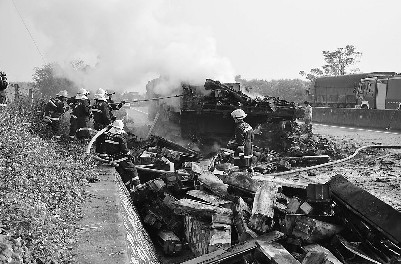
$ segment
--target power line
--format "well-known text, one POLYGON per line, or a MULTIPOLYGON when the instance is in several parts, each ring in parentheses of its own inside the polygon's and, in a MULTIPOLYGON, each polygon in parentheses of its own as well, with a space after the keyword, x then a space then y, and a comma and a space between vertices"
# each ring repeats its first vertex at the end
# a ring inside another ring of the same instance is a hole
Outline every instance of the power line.
POLYGON ((22 22, 22 23, 29 34, 35 46, 38 53, 42 59, 43 63, 46 64, 48 64, 47 63, 35 40, 33 36, 25 22, 19 10, 16 5, 14 0, 11 0, 13 4, 15 9, 19 16, 22 22))

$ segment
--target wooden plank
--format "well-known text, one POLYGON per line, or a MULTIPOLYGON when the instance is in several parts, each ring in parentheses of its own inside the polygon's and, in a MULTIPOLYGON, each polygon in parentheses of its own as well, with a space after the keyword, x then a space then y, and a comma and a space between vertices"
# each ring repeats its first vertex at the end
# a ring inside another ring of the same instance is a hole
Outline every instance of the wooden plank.
POLYGON ((301 239, 309 243, 313 243, 324 239, 329 238, 336 234, 337 234, 343 230, 343 227, 333 224, 321 221, 305 216, 300 216, 295 218, 295 225, 293 230, 292 235, 301 239))
POLYGON ((181 199, 175 204, 174 213, 181 215, 187 215, 187 214, 203 216, 208 216, 212 217, 212 215, 217 214, 225 215, 228 216, 232 216, 232 210, 230 209, 225 208, 203 203, 202 202, 189 199, 181 199))
MULTIPOLYGON (((210 253, 195 258, 182 263, 183 264, 206 264, 227 263, 232 263, 231 260, 242 256, 251 253, 259 247, 255 239, 237 244, 225 249, 220 249, 210 253)), ((264 241, 270 243, 279 239, 285 235, 280 232, 274 231, 259 237, 258 238, 259 241, 264 241)))
POLYGON ((283 246, 277 243, 273 242, 262 241, 256 238, 256 242, 259 246, 259 250, 267 259, 270 263, 279 264, 300 264, 283 246))
POLYGON ((194 217, 190 216, 185 216, 184 220, 185 232, 185 236, 189 246, 192 252, 196 256, 200 256, 208 253, 208 249, 210 240, 210 235, 211 225, 208 223, 199 220, 194 217))
POLYGON ((319 251, 317 252, 308 252, 302 262, 302 264, 325 264, 326 262, 326 254, 323 252, 319 252, 319 251))
POLYGON ((228 189, 228 185, 226 184, 220 179, 212 173, 208 171, 207 171, 198 176, 198 179, 201 184, 207 187, 207 189, 214 193, 216 195, 220 197, 228 199, 233 198, 229 196, 227 189, 228 189))
POLYGON ((213 224, 212 227, 210 234, 210 239, 208 249, 208 253, 215 251, 221 248, 227 248, 231 246, 231 225, 227 225, 221 224, 219 225, 213 224))
POLYGON ((324 263, 337 264, 342 264, 342 262, 335 257, 328 249, 320 245, 316 244, 312 244, 310 245, 304 246, 303 249, 307 252, 322 252, 326 254, 326 261, 328 261, 324 263))
POLYGON ((249 228, 247 224, 249 219, 245 219, 247 214, 248 218, 249 218, 250 212, 248 205, 244 202, 242 198, 240 197, 238 202, 235 206, 234 211, 235 209, 234 220, 234 225, 236 229, 238 236, 238 241, 241 242, 252 239, 256 238, 258 235, 253 231, 249 228))
POLYGON ((349 209, 359 217, 366 221, 379 231, 390 240, 399 245, 401 244, 401 213, 371 194, 350 182, 340 175, 336 175, 329 180, 329 184, 333 200, 349 209))
POLYGON ((157 241, 162 247, 164 254, 169 255, 173 255, 179 252, 181 252, 182 248, 182 244, 180 240, 173 232, 169 231, 166 231, 162 230, 164 231, 159 231, 157 235, 157 241))
POLYGON ((259 187, 255 195, 253 203, 252 212, 248 225, 255 230, 262 232, 265 232, 271 229, 273 224, 274 210, 273 208, 276 201, 276 197, 278 190, 279 186, 268 182, 259 187))
POLYGON ((219 206, 227 208, 231 208, 232 204, 232 202, 227 200, 225 200, 217 196, 209 194, 203 191, 199 190, 191 190, 187 192, 187 195, 199 199, 203 201, 211 204, 217 206, 219 206))

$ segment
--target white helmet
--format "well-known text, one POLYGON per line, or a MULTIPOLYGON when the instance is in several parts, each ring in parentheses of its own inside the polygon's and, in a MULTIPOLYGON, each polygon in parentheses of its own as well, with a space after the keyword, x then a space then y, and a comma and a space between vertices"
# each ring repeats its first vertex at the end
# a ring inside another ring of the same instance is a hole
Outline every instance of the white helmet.
POLYGON ((237 119, 243 119, 248 115, 241 109, 238 109, 234 110, 231 114, 232 118, 237 119))
POLYGON ((94 95, 94 99, 103 101, 107 101, 106 95, 105 94, 101 94, 97 93, 94 95))
POLYGON ((104 89, 100 88, 96 91, 96 94, 106 94, 106 91, 104 89))
POLYGON ((104 94, 95 94, 94 97, 95 100, 106 101, 107 101, 107 99, 104 94))
POLYGON ((82 88, 80 88, 77 93, 78 94, 84 95, 88 95, 89 93, 86 89, 82 88))
POLYGON ((124 124, 122 120, 115 120, 112 125, 112 127, 122 130, 124 129, 124 124))
POLYGON ((68 92, 65 90, 63 90, 61 91, 55 95, 58 97, 68 97, 68 92))

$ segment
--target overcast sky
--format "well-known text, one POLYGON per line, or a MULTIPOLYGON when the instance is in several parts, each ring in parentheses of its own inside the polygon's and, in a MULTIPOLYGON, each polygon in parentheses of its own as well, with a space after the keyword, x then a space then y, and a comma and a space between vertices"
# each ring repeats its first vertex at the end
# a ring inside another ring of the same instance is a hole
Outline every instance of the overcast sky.
POLYGON ((299 72, 324 65, 322 50, 334 50, 351 43, 363 54, 357 67, 363 72, 380 71, 392 71, 401 72, 401 36, 400 32, 401 18, 401 1, 343 0, 328 1, 318 0, 271 1, 265 0, 154 0, 13 0, 32 35, 43 57, 41 57, 11 0, 0 0, 0 69, 6 72, 10 81, 28 81, 32 79, 33 68, 42 66, 46 62, 59 62, 68 71, 68 62, 74 59, 81 59, 93 66, 93 70, 85 76, 68 73, 80 86, 97 87, 103 83, 107 86, 143 91, 143 83, 160 74, 187 79, 202 80, 209 77, 231 82, 236 73, 247 79, 256 78, 261 79, 300 78, 299 72))

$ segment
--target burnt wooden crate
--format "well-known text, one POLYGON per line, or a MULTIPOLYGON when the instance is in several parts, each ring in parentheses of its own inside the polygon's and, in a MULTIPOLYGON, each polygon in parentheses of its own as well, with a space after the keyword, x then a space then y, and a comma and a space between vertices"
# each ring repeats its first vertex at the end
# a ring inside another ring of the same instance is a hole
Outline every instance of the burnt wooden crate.
POLYGON ((164 230, 160 231, 157 235, 157 241, 162 248, 165 255, 173 255, 178 253, 182 251, 182 244, 180 240, 173 232, 164 230))
POLYGON ((203 221, 192 216, 187 215, 184 220, 185 232, 185 236, 189 246, 192 252, 197 256, 198 256, 212 252, 220 248, 225 248, 231 246, 231 225, 219 224, 213 224, 210 222, 203 221))

